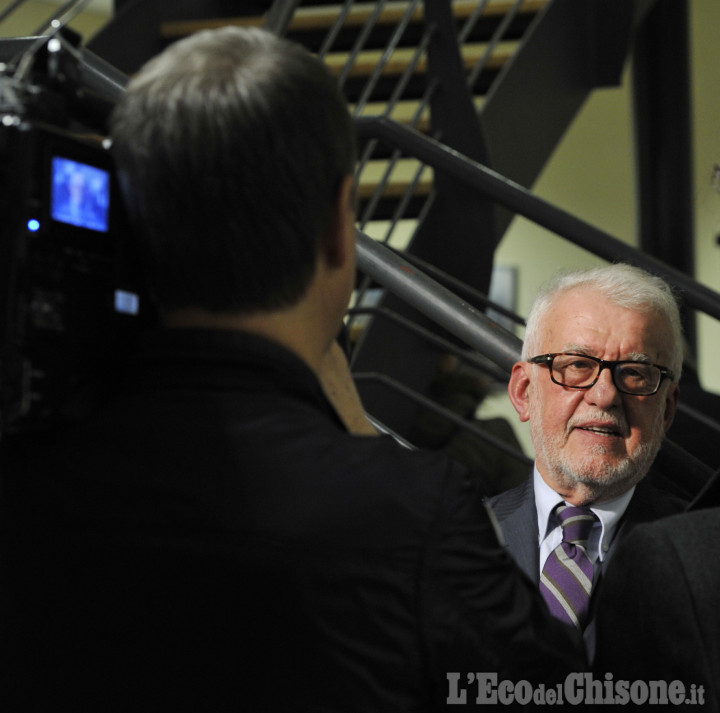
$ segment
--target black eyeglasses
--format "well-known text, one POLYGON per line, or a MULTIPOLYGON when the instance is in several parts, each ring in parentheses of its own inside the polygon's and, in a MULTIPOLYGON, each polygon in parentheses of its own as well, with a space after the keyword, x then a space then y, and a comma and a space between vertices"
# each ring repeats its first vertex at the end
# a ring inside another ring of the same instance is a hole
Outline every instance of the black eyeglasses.
POLYGON ((553 353, 532 357, 528 361, 535 364, 542 364, 548 366, 551 380, 558 385, 576 389, 589 389, 596 383, 602 370, 606 368, 610 370, 613 382, 619 392, 634 395, 650 395, 655 394, 664 378, 674 379, 673 372, 667 368, 659 365, 629 360, 607 361, 587 355, 568 353, 553 353))

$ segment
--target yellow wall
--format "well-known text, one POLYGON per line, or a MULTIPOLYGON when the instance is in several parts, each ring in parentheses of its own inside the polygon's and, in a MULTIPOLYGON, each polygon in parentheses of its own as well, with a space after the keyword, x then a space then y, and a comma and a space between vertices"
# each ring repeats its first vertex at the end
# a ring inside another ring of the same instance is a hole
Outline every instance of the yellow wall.
MULTIPOLYGON (((32 35, 51 17, 60 9, 61 5, 35 0, 28 0, 22 7, 8 17, 0 26, 0 37, 15 37, 32 35)), ((84 42, 91 38, 109 20, 109 14, 101 12, 86 10, 79 14, 68 26, 82 35, 84 42)), ((0 4, 0 11, 10 6, 10 1, 3 0, 0 4)))
MULTIPOLYGON (((631 95, 629 89, 630 71, 626 69, 621 87, 596 90, 590 95, 533 187, 533 193, 589 223, 630 244, 635 244, 636 220, 631 109, 631 95)), ((560 269, 577 269, 603 264, 602 260, 522 218, 516 218, 496 251, 496 263, 517 266, 518 282, 518 314, 526 315, 537 288, 560 269)), ((527 454, 533 454, 528 425, 520 423, 505 393, 501 392, 486 400, 479 412, 482 417, 503 416, 511 422, 527 454)))
MULTIPOLYGON (((534 194, 627 242, 635 243, 634 178, 632 164, 632 130, 629 113, 630 96, 625 83, 621 89, 597 89, 588 99, 533 187, 534 194)), ((522 218, 517 218, 504 238, 496 254, 497 263, 517 265, 519 269, 519 312, 524 315, 538 287, 561 267, 570 269, 603 263, 600 259, 522 218)))
MULTIPOLYGON (((628 243, 636 243, 636 213, 629 62, 620 88, 597 90, 590 96, 533 188, 534 193, 628 243)), ((720 235, 720 194, 711 184, 713 166, 720 163, 720 45, 717 40, 717 29, 720 25, 720 2, 716 0, 690 0, 691 77, 693 98, 693 115, 696 279, 712 289, 720 291, 720 247, 716 243, 716 236, 720 235)), ((536 289, 558 269, 592 266, 603 262, 522 219, 516 219, 496 252, 497 263, 518 266, 518 313, 525 315, 536 289)), ((699 321, 699 360, 701 380, 706 388, 720 393, 720 323, 703 315, 699 321)), ((512 422, 528 453, 532 453, 527 426, 520 424, 504 393, 492 398, 481 410, 482 415, 504 415, 512 422)))
MULTIPOLYGON (((694 132, 694 168, 696 279, 712 289, 720 291, 720 247, 715 240, 720 234, 720 192, 711 183, 714 164, 720 165, 720 47, 716 33, 720 25, 720 3, 715 0, 691 0, 691 24, 694 132)), ((720 393, 720 322, 702 315, 699 321, 699 360, 701 380, 706 387, 720 393)))

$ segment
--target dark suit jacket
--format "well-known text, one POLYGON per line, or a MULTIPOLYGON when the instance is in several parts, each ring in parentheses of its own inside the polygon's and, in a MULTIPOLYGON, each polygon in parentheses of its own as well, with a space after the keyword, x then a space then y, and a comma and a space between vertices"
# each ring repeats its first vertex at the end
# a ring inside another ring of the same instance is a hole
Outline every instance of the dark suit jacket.
MULTIPOLYGON (((501 528, 507 548, 521 568, 535 583, 539 585, 539 548, 534 488, 532 474, 525 482, 515 488, 490 498, 489 502, 501 528)), ((600 568, 596 565, 591 606, 594 611, 602 572, 612 557, 618 542, 623 538, 638 524, 681 512, 686 505, 684 501, 653 486, 650 481, 652 474, 648 474, 638 485, 600 568)), ((584 634, 587 648, 591 655, 594 649, 594 614, 591 610, 591 617, 584 634)))
POLYGON ((678 680, 684 682, 688 692, 692 684, 703 685, 706 706, 668 707, 673 710, 699 710, 717 713, 720 709, 720 609, 718 597, 720 590, 720 509, 714 508, 676 516, 637 527, 620 545, 612 562, 606 571, 597 614, 597 649, 596 668, 599 674, 612 671, 615 680, 678 680))
POLYGON ((145 711, 428 711, 443 708, 449 691, 447 672, 498 672, 499 679, 560 679, 578 667, 578 655, 564 629, 551 619, 537 593, 498 542, 478 488, 443 455, 407 451, 389 437, 361 438, 349 435, 326 400, 315 377, 302 362, 276 345, 239 333, 175 330, 152 338, 112 400, 88 422, 43 447, 33 438, 29 454, 18 444, 6 450, 0 591, 0 693, 5 711, 145 711))

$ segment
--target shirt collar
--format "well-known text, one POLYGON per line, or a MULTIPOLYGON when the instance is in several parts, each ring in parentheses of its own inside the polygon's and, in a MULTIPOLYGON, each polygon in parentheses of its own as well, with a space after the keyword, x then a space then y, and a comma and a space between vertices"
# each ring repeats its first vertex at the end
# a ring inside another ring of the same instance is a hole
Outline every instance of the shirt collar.
MULTIPOLYGON (((607 551, 614 536, 618 525, 627 508, 635 490, 635 485, 629 490, 617 498, 589 507, 597 516, 601 530, 598 541, 598 553, 600 560, 604 559, 604 555, 607 551)), ((539 543, 543 541, 554 527, 550 522, 550 515, 557 505, 564 502, 561 496, 550 487, 543 479, 535 465, 533 474, 536 510, 537 510, 539 543)))

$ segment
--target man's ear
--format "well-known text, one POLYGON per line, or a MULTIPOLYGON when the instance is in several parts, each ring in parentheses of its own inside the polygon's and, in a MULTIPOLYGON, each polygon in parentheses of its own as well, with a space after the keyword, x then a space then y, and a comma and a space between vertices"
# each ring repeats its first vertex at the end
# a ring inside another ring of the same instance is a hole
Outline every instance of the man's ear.
POLYGON ((663 423, 665 432, 666 434, 672 424, 676 410, 680 392, 679 386, 675 383, 672 383, 669 388, 665 398, 665 407, 663 423))
POLYGON ((324 249, 326 260, 329 266, 337 268, 345 265, 349 259, 354 260, 355 242, 355 189, 353 176, 347 175, 339 183, 334 202, 331 210, 327 228, 324 249))
POLYGON ((516 362, 513 366, 510 379, 508 385, 508 395, 522 423, 528 421, 530 417, 529 410, 529 391, 530 383, 529 370, 533 368, 533 365, 523 362, 516 362))

